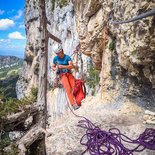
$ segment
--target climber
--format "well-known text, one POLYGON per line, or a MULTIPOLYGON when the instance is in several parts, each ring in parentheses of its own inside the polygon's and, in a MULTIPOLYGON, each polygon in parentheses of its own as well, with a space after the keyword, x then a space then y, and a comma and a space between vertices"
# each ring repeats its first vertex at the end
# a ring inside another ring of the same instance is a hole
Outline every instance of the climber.
POLYGON ((57 50, 56 49, 55 54, 58 55, 54 57, 52 67, 53 71, 56 71, 57 70, 57 74, 59 74, 62 84, 63 85, 65 89, 70 103, 74 110, 78 109, 81 106, 77 105, 77 104, 75 99, 73 95, 73 90, 75 82, 75 79, 73 75, 72 74, 71 69, 73 68, 73 64, 70 56, 66 55, 63 50, 61 46, 59 46, 57 50), (58 68, 58 70, 56 69, 58 68))

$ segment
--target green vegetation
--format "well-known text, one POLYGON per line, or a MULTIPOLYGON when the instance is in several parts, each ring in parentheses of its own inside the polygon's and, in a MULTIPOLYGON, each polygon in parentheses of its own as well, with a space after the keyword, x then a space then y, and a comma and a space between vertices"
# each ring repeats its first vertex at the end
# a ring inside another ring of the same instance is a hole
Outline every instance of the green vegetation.
POLYGON ((2 155, 17 155, 19 152, 17 147, 14 143, 13 145, 9 137, 9 133, 7 133, 9 132, 5 133, 1 136, 0 145, 0 153, 2 153, 2 155), (8 152, 4 152, 4 150, 3 149, 8 146, 11 145, 11 150, 5 150, 8 152))
POLYGON ((91 65, 88 71, 88 77, 87 75, 85 81, 86 79, 86 84, 91 88, 95 88, 95 86, 99 84, 100 79, 99 75, 100 71, 97 70, 92 66, 91 65))
POLYGON ((34 103, 37 99, 38 89, 39 88, 33 87, 32 87, 31 90, 31 96, 34 103))
POLYGON ((57 0, 58 6, 61 8, 68 5, 68 0, 57 0))
POLYGON ((61 8, 67 6, 69 2, 69 0, 51 0, 51 9, 52 15, 55 7, 55 2, 57 2, 58 6, 61 8))
POLYGON ((55 6, 55 0, 52 0, 51 3, 52 4, 51 7, 51 12, 53 13, 55 6))
MULTIPOLYGON (((0 69, 0 101, 4 101, 9 98, 11 97, 12 98, 16 98, 17 96, 16 97, 16 92, 15 87, 16 89, 16 83, 18 79, 19 76, 18 75, 20 69, 23 63, 23 60, 22 59, 18 59, 20 60, 16 63, 18 64, 13 66, 7 67, 0 69)), ((8 65, 10 65, 9 63, 8 65)))
POLYGON ((11 146, 11 150, 6 153, 3 154, 5 155, 18 155, 19 153, 18 147, 16 145, 12 144, 11 146))
POLYGON ((4 155, 17 155, 19 152, 17 146, 13 144, 11 144, 11 141, 9 137, 9 133, 7 132, 8 133, 3 133, 5 134, 1 135, 0 146, 0 153, 2 153, 4 155), (8 146, 11 145, 11 150, 5 150, 8 152, 4 152, 4 150, 3 149, 8 146))
POLYGON ((0 151, 5 147, 9 145, 10 145, 11 142, 9 137, 9 133, 6 133, 1 136, 0 145, 0 151))
POLYGON ((19 100, 14 98, 10 98, 6 99, 6 101, 2 103, 0 103, 0 118, 5 117, 9 114, 18 112, 19 111, 19 107, 20 109, 26 105, 28 105, 34 103, 37 99, 38 89, 34 87, 32 87, 31 90, 30 96, 28 97, 24 97, 23 99, 19 100))
POLYGON ((8 70, 7 76, 11 77, 10 76, 18 75, 18 71, 20 70, 10 70, 9 72, 8 70))
POLYGON ((15 91, 16 87, 16 83, 18 79, 18 74, 13 75, 12 73, 10 76, 11 77, 6 78, 2 80, 0 80, 0 99, 5 99, 10 97, 15 98, 16 98, 16 89, 15 91))
POLYGON ((23 63, 23 60, 19 60, 18 65, 13 66, 5 68, 0 69, 0 79, 3 79, 9 77, 13 75, 14 77, 14 75, 18 75, 20 69, 23 63))
POLYGON ((111 51, 114 50, 115 46, 115 42, 113 41, 111 41, 109 45, 109 48, 111 51))
POLYGON ((23 81, 26 83, 30 82, 29 81, 29 79, 25 78, 23 78, 23 81))
MULTIPOLYGON (((0 99, 0 131, 2 131, 4 132, 0 134, 1 141, 0 139, 0 152, 3 152, 3 155, 17 155, 18 153, 18 148, 14 145, 10 143, 12 143, 9 137, 8 132, 11 128, 11 126, 6 126, 2 123, 4 122, 7 115, 14 113, 19 112, 23 109, 25 105, 29 105, 33 103, 37 100, 38 88, 32 86, 30 94, 28 97, 24 97, 23 99, 19 100, 15 98, 5 98, 5 102, 0 99), (3 149, 11 144, 11 150, 9 152, 5 153, 3 149)), ((4 96, 3 99, 4 100, 4 96)))

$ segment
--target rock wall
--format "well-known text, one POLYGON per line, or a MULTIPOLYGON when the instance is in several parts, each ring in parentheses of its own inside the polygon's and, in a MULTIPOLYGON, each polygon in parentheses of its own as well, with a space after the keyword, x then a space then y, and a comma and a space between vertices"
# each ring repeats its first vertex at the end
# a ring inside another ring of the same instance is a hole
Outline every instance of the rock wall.
MULTIPOLYGON (((150 0, 140 1, 141 2, 129 1, 124 1, 122 2, 118 0, 113 1, 87 0, 79 1, 75 0, 69 1, 66 0, 62 1, 56 1, 46 0, 46 12, 49 23, 48 28, 49 32, 61 39, 65 53, 72 55, 77 45, 80 45, 84 60, 85 72, 87 71, 88 58, 92 59, 93 64, 96 69, 101 70, 101 80, 100 85, 103 85, 105 91, 110 88, 117 90, 121 88, 126 89, 124 95, 128 96, 143 95, 150 95, 146 92, 150 89, 151 101, 154 98, 153 93, 155 85, 155 73, 154 69, 155 57, 154 53, 155 43, 154 37, 155 33, 154 30, 155 20, 154 16, 150 17, 131 23, 119 25, 113 25, 111 21, 124 20, 133 17, 149 10, 155 7, 155 2, 150 0), (104 33, 105 29, 107 30, 106 39, 104 33)), ((38 59, 38 40, 40 33, 38 27, 38 0, 30 0, 26 1, 25 14, 25 21, 27 37, 27 43, 25 51, 25 61, 23 69, 21 73, 20 79, 17 84, 17 90, 18 98, 21 98, 30 92, 31 87, 36 87, 38 79, 38 68, 39 64, 38 59)), ((48 80, 51 84, 55 76, 51 71, 51 66, 54 55, 54 50, 58 47, 58 43, 50 39, 49 42, 49 54, 48 58, 49 62, 48 80)))
POLYGON ((17 91, 17 97, 20 99, 29 94, 32 87, 37 87, 38 83, 38 77, 39 67, 38 56, 39 58, 38 52, 39 50, 38 39, 40 36, 40 30, 38 29, 39 25, 39 18, 38 5, 38 1, 34 0, 27 0, 25 4, 25 27, 27 38, 26 46, 25 51, 24 61, 23 68, 20 74, 19 80, 18 80, 16 89, 17 91))
POLYGON ((98 1, 100 0, 92 1, 79 1, 73 0, 74 7, 80 42, 84 54, 88 55, 92 58, 94 66, 98 69, 102 68, 101 83, 104 87, 104 92, 115 91, 125 92, 117 95, 128 96, 138 98, 138 95, 140 98, 144 97, 144 101, 138 101, 141 105, 149 104, 153 105, 154 99, 154 80, 155 76, 154 67, 153 68, 155 61, 154 56, 155 42, 154 38, 155 32, 154 33, 155 25, 155 16, 150 17, 134 22, 126 24, 118 25, 113 25, 112 21, 126 20, 152 9, 155 7, 155 1, 146 0, 144 1, 121 1, 117 0, 113 1, 98 1), (107 39, 105 40, 104 32, 105 28, 109 30, 108 35, 106 35, 107 39), (102 46, 106 41, 106 49, 102 46), (150 98, 150 99, 146 100, 146 98, 150 98))
MULTIPOLYGON (((87 75, 88 63, 91 60, 94 67, 101 72, 100 75, 100 89, 102 100, 98 101, 100 105, 99 109, 103 110, 102 102, 111 103, 108 112, 113 108, 118 110, 120 106, 124 106, 125 101, 132 102, 132 105, 138 104, 138 108, 143 107, 147 109, 154 108, 155 95, 154 91, 155 85, 155 73, 154 69, 155 61, 155 42, 154 38, 155 20, 154 16, 150 17, 131 23, 119 25, 113 25, 111 21, 124 20, 142 13, 155 7, 155 0, 124 1, 116 0, 112 1, 90 0, 46 0, 46 12, 48 23, 47 29, 51 33, 61 39, 63 48, 66 54, 72 55, 77 45, 80 45, 80 50, 82 53, 84 67, 84 71, 87 75)), ((38 58, 42 56, 37 52, 40 50, 38 38, 40 38, 39 19, 38 4, 38 0, 27 0, 25 10, 25 22, 27 37, 27 43, 25 51, 25 60, 23 68, 21 72, 19 80, 17 84, 17 90, 18 98, 22 98, 29 93, 32 87, 37 87, 38 83, 39 65, 38 58)), ((68 112, 68 103, 64 89, 49 89, 47 95, 47 113, 48 119, 47 130, 51 131, 52 128, 57 117, 58 123, 60 117, 68 112)), ((56 75, 51 71, 52 60, 55 55, 54 52, 58 47, 58 43, 51 39, 49 39, 48 46, 48 82, 51 86, 56 75)), ((57 147, 51 149, 51 143, 54 139, 46 138, 47 146, 47 154, 56 153, 58 154, 57 147)), ((131 109, 131 114, 134 109, 129 106, 127 107, 131 109)), ((58 142, 58 148, 62 148, 60 146, 58 142)), ((71 150, 74 148, 66 148, 71 150)), ((70 147, 69 144, 65 147, 70 147)), ((100 111, 99 115, 103 113, 100 111)))

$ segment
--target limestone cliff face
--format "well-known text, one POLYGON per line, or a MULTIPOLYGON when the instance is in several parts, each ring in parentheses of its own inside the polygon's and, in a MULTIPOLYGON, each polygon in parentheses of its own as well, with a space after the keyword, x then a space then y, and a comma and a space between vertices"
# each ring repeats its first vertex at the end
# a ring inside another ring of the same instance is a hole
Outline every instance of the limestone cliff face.
MULTIPOLYGON (((107 112, 108 114, 111 109, 116 110, 115 115, 119 110, 124 114, 125 109, 130 109, 131 114, 138 106, 138 112, 141 111, 141 107, 154 109, 154 104, 155 98, 154 94, 155 82, 155 72, 154 68, 155 62, 155 31, 155 17, 153 16, 131 23, 119 25, 113 25, 112 21, 123 20, 128 19, 142 13, 155 8, 155 0, 149 0, 129 1, 113 0, 106 1, 96 0, 46 0, 46 14, 48 23, 47 27, 48 31, 60 39, 64 50, 67 55, 72 55, 77 45, 80 45, 80 50, 82 53, 84 71, 87 75, 87 69, 89 61, 91 60, 94 67, 100 71, 100 89, 98 89, 102 96, 101 101, 98 96, 96 101, 94 102, 99 107, 96 107, 91 103, 92 99, 85 101, 90 103, 89 109, 86 102, 82 109, 80 109, 82 115, 87 114, 96 120, 97 115, 99 115, 98 120, 104 113, 103 109, 107 107, 109 108, 107 112), (104 108, 102 102, 107 103, 104 108), (124 104, 132 102, 132 104, 124 104), (119 107, 123 106, 123 110, 119 107), (98 109, 100 111, 93 112, 98 109), (85 113, 84 108, 87 112, 85 113)), ((76 137, 72 129, 73 123, 67 130, 66 123, 67 119, 69 124, 72 120, 66 114, 68 114, 68 103, 64 89, 60 89, 48 90, 47 95, 47 130, 52 131, 52 138, 46 138, 47 154, 74 154, 76 151, 71 150, 76 150, 78 155, 81 150, 77 150, 77 146, 75 142, 77 142, 76 137), (54 140, 61 135, 62 133, 63 141, 54 140), (67 131, 67 135, 72 133, 73 138, 65 135, 67 131), (59 131, 55 134, 56 126, 58 126, 59 131), (67 136, 68 143, 64 146, 64 144, 67 136), (54 147, 50 147, 53 140, 54 142, 54 147), (66 116, 60 118, 60 116, 65 115, 66 116), (64 124, 63 129, 60 127, 64 124), (72 144, 69 143, 73 140, 72 144)), ((27 43, 25 51, 25 60, 23 68, 20 75, 20 78, 17 84, 17 90, 18 98, 21 98, 30 92, 31 87, 38 87, 39 66, 43 66, 44 63, 39 62, 39 58, 44 54, 40 44, 41 32, 39 20, 38 0, 26 0, 25 15, 25 21, 27 37, 27 43)), ((59 44, 55 41, 49 38, 48 47, 48 83, 52 85, 55 75, 51 70, 52 60, 55 55, 54 52, 57 49, 59 44)), ((133 125, 132 128, 126 130, 133 131, 133 125)), ((76 131, 78 137, 80 132, 76 131)), ((138 128, 142 129, 140 125, 138 128)), ((80 61, 78 65, 80 66, 80 61)))
POLYGON ((30 1, 26 1, 25 8, 25 24, 27 39, 25 51, 24 62, 23 68, 20 74, 19 80, 17 83, 17 97, 20 99, 28 95, 32 87, 37 87, 38 83, 37 84, 38 80, 39 64, 38 59, 39 55, 38 54, 39 47, 38 43, 38 39, 40 36, 40 32, 38 28, 39 26, 39 14, 37 4, 38 6, 38 1, 32 0, 28 0, 30 1))
MULTIPOLYGON (((130 75, 137 78, 138 79, 144 79, 148 80, 151 84, 153 88, 155 87, 154 82, 155 78, 154 71, 154 56, 155 42, 154 38, 155 34, 154 30, 155 26, 155 19, 154 17, 150 17, 133 23, 120 25, 120 26, 115 27, 111 25, 112 31, 113 31, 115 36, 116 36, 116 50, 118 54, 118 60, 120 65, 129 72, 130 75)), ((114 5, 114 18, 118 20, 121 19, 126 19, 139 14, 148 10, 153 9, 155 5, 154 1, 143 1, 135 3, 124 1, 121 5, 121 6, 114 5), (121 7, 120 11, 117 11, 118 7, 121 7)))
MULTIPOLYGON (((71 55, 75 49, 76 46, 80 44, 81 50, 83 53, 84 61, 84 65, 87 66, 87 61, 90 57, 96 69, 101 70, 101 85, 103 85, 106 91, 110 88, 118 89, 122 87, 127 91, 123 94, 133 96, 136 94, 146 93, 148 88, 152 94, 155 85, 154 56, 155 41, 154 36, 155 19, 153 16, 132 23, 119 25, 113 25, 111 21, 118 20, 125 20, 147 11, 155 7, 154 1, 147 0, 135 2, 136 1, 124 1, 122 2, 118 0, 112 1, 88 0, 56 1, 46 0, 46 10, 47 18, 49 22, 48 29, 51 33, 61 39, 65 53, 71 55), (105 40, 104 29, 109 30, 105 40), (123 78, 125 83, 126 86, 121 85, 123 78)), ((38 0, 30 0, 26 2, 25 17, 25 21, 27 36, 27 44, 25 52, 25 63, 19 80, 17 86, 18 97, 20 98, 27 94, 32 86, 37 86, 38 76, 38 68, 39 64, 38 59, 38 39, 40 35, 40 31, 38 28, 38 0)), ((58 43, 51 39, 49 42, 49 57, 48 55, 49 65, 48 80, 50 84, 54 77, 53 73, 51 71, 51 66, 54 53, 53 51, 58 47, 58 43)))
MULTIPOLYGON (((74 7, 76 20, 81 47, 83 49, 83 53, 91 57, 94 65, 98 69, 102 69, 101 81, 105 88, 104 92, 109 92, 109 90, 121 91, 121 87, 124 91, 123 96, 141 96, 150 95, 151 100, 148 101, 153 103, 154 101, 153 92, 155 76, 154 67, 154 56, 155 42, 154 38, 155 20, 154 16, 143 19, 136 22, 126 24, 118 25, 113 25, 112 21, 126 20, 152 9, 155 7, 155 2, 150 0, 140 1, 121 1, 117 0, 113 1, 98 1, 100 0, 79 1, 73 0, 74 7), (109 32, 106 39, 104 39, 105 35, 103 35, 105 27, 109 32), (106 41, 106 48, 102 46, 106 41), (147 92, 150 91, 150 94, 147 92)), ((147 104, 147 101, 145 103, 143 104, 147 104)))

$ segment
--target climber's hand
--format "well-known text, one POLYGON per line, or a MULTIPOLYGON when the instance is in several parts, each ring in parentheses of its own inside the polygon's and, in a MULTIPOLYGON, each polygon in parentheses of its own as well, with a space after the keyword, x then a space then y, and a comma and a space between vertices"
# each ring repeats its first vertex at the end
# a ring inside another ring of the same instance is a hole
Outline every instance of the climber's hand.
POLYGON ((60 69, 63 69, 65 67, 62 65, 58 65, 59 70, 60 69))

